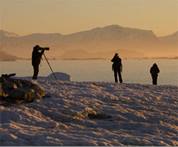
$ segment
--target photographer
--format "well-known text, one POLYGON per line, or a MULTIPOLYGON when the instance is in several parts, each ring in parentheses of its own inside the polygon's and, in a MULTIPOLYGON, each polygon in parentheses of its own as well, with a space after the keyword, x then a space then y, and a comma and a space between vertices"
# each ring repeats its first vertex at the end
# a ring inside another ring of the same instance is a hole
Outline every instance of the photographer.
POLYGON ((32 57, 32 64, 34 72, 32 79, 36 80, 39 72, 39 65, 43 54, 45 50, 49 50, 49 48, 43 48, 38 45, 37 45, 33 48, 32 57))

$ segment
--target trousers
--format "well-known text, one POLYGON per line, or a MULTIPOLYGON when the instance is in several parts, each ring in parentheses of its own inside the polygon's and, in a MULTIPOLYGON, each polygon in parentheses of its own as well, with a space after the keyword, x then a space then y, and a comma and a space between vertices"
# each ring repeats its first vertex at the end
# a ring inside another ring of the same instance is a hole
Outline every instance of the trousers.
POLYGON ((116 69, 114 69, 114 74, 115 82, 118 83, 118 75, 119 77, 119 82, 122 83, 123 83, 121 72, 120 70, 116 69))
POLYGON ((157 83, 158 75, 153 75, 152 73, 151 77, 152 75, 152 83, 153 85, 157 85, 157 83))
POLYGON ((33 65, 33 69, 34 71, 32 79, 36 80, 38 76, 39 70, 39 64, 35 65, 33 65))

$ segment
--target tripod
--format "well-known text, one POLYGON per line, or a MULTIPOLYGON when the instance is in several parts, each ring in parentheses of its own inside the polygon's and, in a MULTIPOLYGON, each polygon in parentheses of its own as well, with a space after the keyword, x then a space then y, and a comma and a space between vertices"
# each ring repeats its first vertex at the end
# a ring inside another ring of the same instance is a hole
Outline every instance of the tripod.
POLYGON ((45 54, 43 53, 45 59, 53 75, 56 80, 57 80, 57 77, 56 77, 54 72, 47 58, 45 54))

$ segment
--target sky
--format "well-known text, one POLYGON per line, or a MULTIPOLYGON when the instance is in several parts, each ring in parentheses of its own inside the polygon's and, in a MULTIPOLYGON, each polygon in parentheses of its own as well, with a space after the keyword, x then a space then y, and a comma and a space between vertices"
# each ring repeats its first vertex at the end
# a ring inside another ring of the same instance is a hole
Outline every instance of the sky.
POLYGON ((84 30, 88 30, 97 27, 101 27, 114 24, 120 25, 125 27, 138 28, 142 29, 151 30, 158 36, 162 36, 171 34, 178 31, 178 0, 0 0, 0 23, 1 29, 16 33, 22 35, 34 33, 58 33, 67 34, 84 30))

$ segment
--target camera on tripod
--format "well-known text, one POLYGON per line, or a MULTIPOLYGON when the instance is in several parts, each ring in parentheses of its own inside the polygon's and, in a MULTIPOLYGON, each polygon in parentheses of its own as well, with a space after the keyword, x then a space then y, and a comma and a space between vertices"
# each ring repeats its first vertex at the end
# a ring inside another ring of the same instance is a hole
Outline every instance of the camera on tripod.
POLYGON ((50 48, 48 47, 40 47, 40 49, 46 51, 44 50, 49 51, 50 48))
POLYGON ((39 51, 49 51, 50 48, 48 47, 41 47, 38 45, 37 44, 34 48, 34 50, 39 51))

